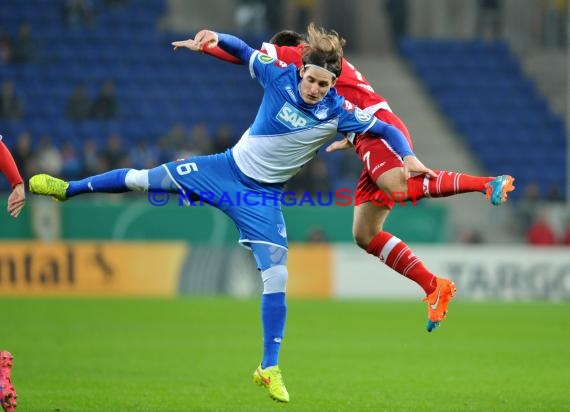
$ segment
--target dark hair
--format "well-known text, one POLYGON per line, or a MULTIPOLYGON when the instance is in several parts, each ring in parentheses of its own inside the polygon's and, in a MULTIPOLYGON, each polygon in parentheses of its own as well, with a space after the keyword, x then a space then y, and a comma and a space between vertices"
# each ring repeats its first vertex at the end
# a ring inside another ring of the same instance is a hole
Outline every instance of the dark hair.
POLYGON ((335 30, 328 31, 315 25, 311 22, 307 30, 307 47, 304 48, 302 58, 303 65, 312 64, 323 68, 331 72, 337 77, 340 75, 342 68, 343 47, 346 42, 335 30))
POLYGON ((274 34, 272 38, 270 39, 269 43, 274 44, 278 46, 296 46, 304 42, 305 40, 303 35, 294 31, 290 30, 283 30, 274 34))

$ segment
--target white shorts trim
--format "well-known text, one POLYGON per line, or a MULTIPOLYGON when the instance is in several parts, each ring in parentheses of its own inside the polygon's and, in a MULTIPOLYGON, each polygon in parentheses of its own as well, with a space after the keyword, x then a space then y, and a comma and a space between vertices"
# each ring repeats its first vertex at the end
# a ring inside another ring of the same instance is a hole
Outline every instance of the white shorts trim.
POLYGON ((256 240, 243 239, 239 239, 238 242, 241 246, 249 250, 251 250, 251 248, 243 243, 250 243, 265 244, 278 247, 283 249, 288 250, 288 248, 282 245, 266 241, 256 240))

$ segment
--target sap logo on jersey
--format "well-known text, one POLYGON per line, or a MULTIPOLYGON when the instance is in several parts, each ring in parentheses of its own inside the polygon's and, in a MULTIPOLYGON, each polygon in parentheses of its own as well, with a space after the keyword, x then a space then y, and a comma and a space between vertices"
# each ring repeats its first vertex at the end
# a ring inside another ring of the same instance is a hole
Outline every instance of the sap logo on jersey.
POLYGON ((277 115, 277 119, 283 124, 292 130, 302 128, 309 127, 315 122, 304 114, 288 103, 285 103, 282 107, 277 115))

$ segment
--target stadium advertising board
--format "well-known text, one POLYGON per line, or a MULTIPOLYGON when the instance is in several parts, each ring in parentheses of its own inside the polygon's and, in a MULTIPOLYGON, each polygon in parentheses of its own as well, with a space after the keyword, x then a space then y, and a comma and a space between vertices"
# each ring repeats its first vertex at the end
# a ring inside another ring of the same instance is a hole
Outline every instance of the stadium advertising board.
POLYGON ((318 297, 316 298, 330 297, 332 293, 332 264, 333 262, 332 255, 333 248, 328 245, 321 245, 317 244, 313 245, 294 244, 289 246, 288 263, 288 269, 289 275, 287 289, 289 296, 294 297, 318 297))
MULTIPOLYGON (((414 245, 413 249, 431 271, 454 280, 458 289, 458 297, 472 299, 515 300, 570 300, 570 248, 536 248, 524 246, 424 246, 414 245)), ((349 245, 334 246, 334 295, 342 297, 418 297, 422 295, 420 288, 414 283, 402 277, 372 257, 363 256, 362 252, 349 245)))
POLYGON ((157 242, 151 243, 137 242, 121 243, 99 242, 48 243, 32 242, 1 242, 0 247, 0 295, 9 296, 38 296, 42 295, 63 296, 171 296, 177 293, 179 276, 189 247, 183 242, 157 242))
MULTIPOLYGON (((76 242, 47 244, 36 242, 0 242, 0 296, 156 296, 228 294, 238 296, 257 296, 261 290, 259 275, 251 255, 238 246, 229 248, 191 247, 186 242, 76 242)), ((564 248, 534 248, 523 246, 439 246, 413 245, 414 251, 434 273, 451 278, 457 285, 459 298, 477 300, 570 300, 570 252, 564 248)), ((289 249, 287 290, 290 297, 324 298, 329 297, 354 298, 403 298, 420 299, 424 295, 419 287, 351 244, 292 244, 289 249)))

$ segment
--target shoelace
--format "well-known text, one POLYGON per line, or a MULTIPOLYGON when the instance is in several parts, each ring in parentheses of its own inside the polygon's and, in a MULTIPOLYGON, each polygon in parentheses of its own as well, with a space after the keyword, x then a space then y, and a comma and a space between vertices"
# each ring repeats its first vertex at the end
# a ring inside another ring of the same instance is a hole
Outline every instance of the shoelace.
POLYGON ((50 190, 59 190, 61 185, 60 186, 59 182, 53 179, 48 178, 47 180, 46 178, 47 183, 47 187, 48 186, 50 190))

